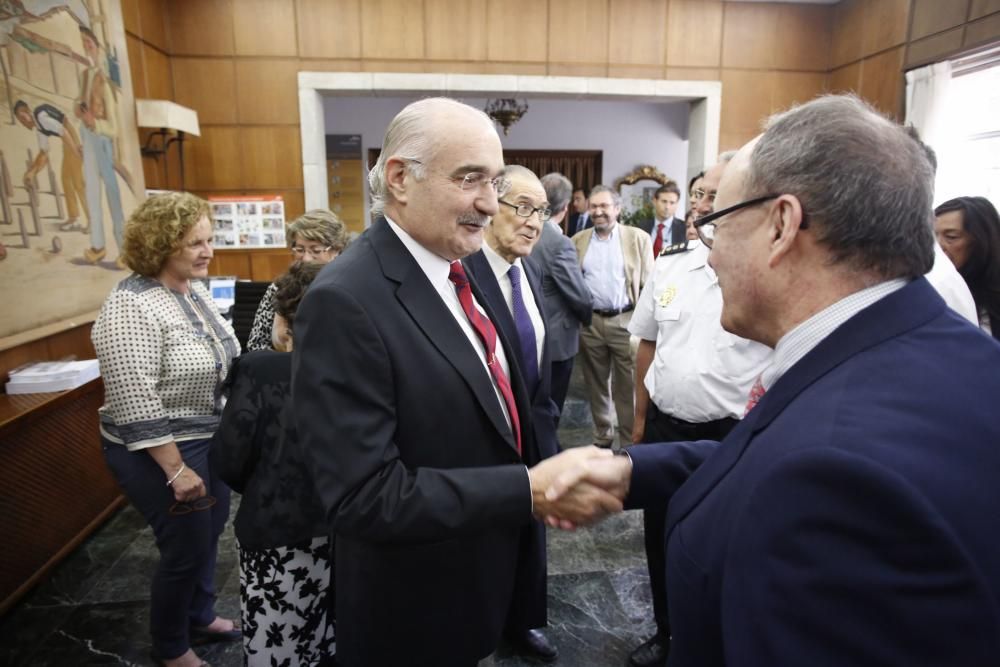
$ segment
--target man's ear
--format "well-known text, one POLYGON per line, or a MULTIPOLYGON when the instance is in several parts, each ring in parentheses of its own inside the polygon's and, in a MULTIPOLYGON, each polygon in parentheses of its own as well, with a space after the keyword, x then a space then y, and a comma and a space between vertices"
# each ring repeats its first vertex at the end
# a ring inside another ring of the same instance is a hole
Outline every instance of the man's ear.
POLYGON ((768 259, 768 264, 772 269, 787 256, 794 248, 804 217, 803 210, 797 197, 790 195, 782 195, 776 200, 770 223, 770 251, 768 259))
POLYGON ((405 203, 406 199, 407 188, 409 184, 407 177, 409 174, 405 160, 393 157, 386 161, 385 174, 386 186, 394 201, 405 203))

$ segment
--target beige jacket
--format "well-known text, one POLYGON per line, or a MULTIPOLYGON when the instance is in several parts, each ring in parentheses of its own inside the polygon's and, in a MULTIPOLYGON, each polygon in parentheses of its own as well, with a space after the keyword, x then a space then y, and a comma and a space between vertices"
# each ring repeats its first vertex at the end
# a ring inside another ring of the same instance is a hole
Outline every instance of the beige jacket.
MULTIPOLYGON (((637 304, 642 289, 651 272, 654 260, 650 235, 640 229, 617 223, 624 257, 626 285, 626 291, 633 305, 637 304)), ((574 235, 572 240, 576 248, 581 268, 595 228, 589 228, 574 235)))

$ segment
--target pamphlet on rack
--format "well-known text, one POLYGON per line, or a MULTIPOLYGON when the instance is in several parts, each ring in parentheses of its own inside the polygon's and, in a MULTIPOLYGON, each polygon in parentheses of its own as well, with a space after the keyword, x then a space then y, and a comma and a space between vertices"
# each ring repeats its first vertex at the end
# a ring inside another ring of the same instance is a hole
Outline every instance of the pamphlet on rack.
POLYGON ((28 364, 10 372, 10 378, 5 386, 7 394, 23 394, 56 392, 76 388, 101 376, 97 358, 91 360, 39 362, 28 364))

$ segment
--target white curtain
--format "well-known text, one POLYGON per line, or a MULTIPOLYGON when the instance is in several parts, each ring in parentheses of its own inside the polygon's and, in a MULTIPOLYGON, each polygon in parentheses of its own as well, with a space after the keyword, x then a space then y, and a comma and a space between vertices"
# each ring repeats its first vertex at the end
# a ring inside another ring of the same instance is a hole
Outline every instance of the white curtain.
MULTIPOLYGON (((938 159, 938 168, 935 185, 935 194, 941 194, 952 189, 948 182, 949 174, 953 174, 954 151, 955 143, 952 139, 957 129, 954 125, 954 120, 950 113, 952 99, 948 92, 952 82, 952 66, 950 61, 944 61, 906 72, 906 107, 905 124, 914 126, 920 134, 922 140, 934 150, 938 159)), ((935 205, 942 200, 935 196, 935 205)))

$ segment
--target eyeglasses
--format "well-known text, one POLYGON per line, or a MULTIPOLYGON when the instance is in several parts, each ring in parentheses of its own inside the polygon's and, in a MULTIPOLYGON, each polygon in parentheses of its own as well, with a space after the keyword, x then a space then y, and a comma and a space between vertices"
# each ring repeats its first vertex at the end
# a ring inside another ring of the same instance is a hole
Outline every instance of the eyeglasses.
POLYGON ((704 189, 698 188, 691 191, 690 195, 691 201, 699 201, 707 196, 709 203, 714 204, 717 194, 716 192, 707 193, 704 189))
POLYGON ((217 501, 215 497, 207 495, 190 502, 176 502, 169 508, 168 513, 174 516, 182 516, 194 512, 207 510, 216 505, 217 501))
POLYGON ((533 207, 529 204, 525 203, 517 204, 510 203, 499 199, 500 203, 515 209, 515 214, 519 217, 527 219, 537 212, 540 221, 544 222, 550 219, 551 215, 551 211, 549 208, 533 207))
MULTIPOLYGON (((510 191, 511 185, 511 181, 503 176, 498 176, 491 179, 487 174, 480 172, 470 172, 462 176, 445 176, 457 184, 464 191, 477 190, 488 184, 491 189, 495 191, 498 197, 502 197, 510 191)), ((412 158, 406 158, 411 162, 418 164, 425 164, 420 161, 412 158)))
POLYGON ((296 245, 291 247, 291 253, 296 257, 302 257, 308 254, 314 257, 319 256, 331 250, 333 246, 313 246, 308 248, 296 245))
MULTIPOLYGON (((725 216, 747 207, 757 205, 780 196, 779 194, 771 194, 744 201, 708 215, 694 221, 694 225, 698 233, 700 239, 707 247, 712 248, 718 225, 716 221, 725 216)), ((714 193, 712 196, 714 201, 714 193)))

